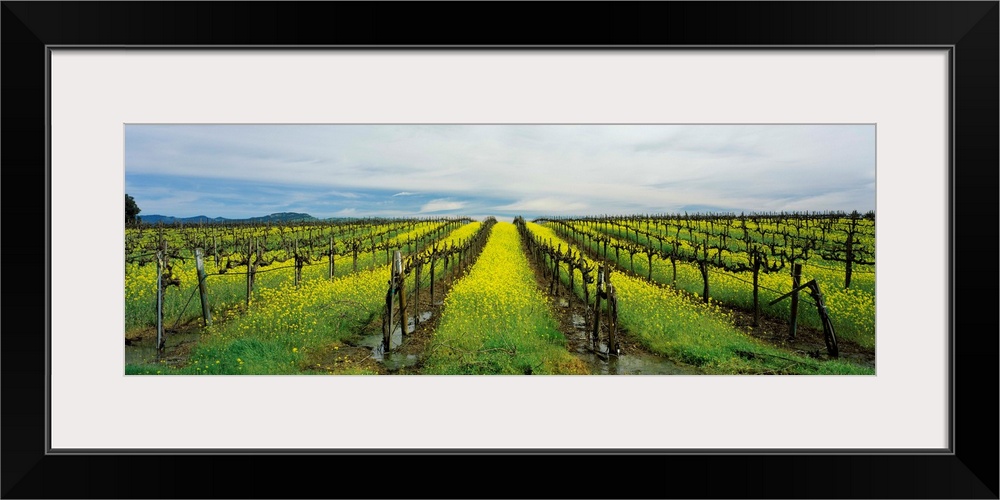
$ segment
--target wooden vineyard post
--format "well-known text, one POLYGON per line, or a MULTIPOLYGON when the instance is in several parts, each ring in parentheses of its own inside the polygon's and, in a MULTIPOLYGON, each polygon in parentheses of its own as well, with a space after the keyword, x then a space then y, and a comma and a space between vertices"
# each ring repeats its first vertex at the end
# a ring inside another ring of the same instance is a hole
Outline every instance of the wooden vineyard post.
POLYGON ((248 309, 250 307, 253 283, 251 263, 251 256, 253 251, 252 240, 248 239, 247 246, 247 255, 246 288, 246 305, 248 309))
MULTIPOLYGON (((554 296, 558 296, 558 286, 559 268, 558 253, 551 253, 550 256, 552 260, 552 279, 550 283, 550 293, 554 295, 554 296)), ((561 251, 561 244, 560 249, 561 251)))
POLYGON ((574 266, 572 260, 572 251, 569 251, 569 260, 567 264, 569 277, 569 295, 571 296, 575 293, 574 286, 574 276, 575 278, 574 266))
POLYGON ((707 239, 702 242, 702 257, 699 261, 699 267, 703 281, 703 302, 707 304, 709 301, 709 268, 708 270, 709 261, 707 239))
POLYGON ((755 251, 753 254, 753 299, 754 315, 753 324, 754 328, 759 326, 760 313, 759 296, 759 274, 761 262, 761 257, 760 253, 755 251))
POLYGON ((599 345, 599 333, 601 310, 600 308, 601 298, 604 287, 605 265, 601 264, 599 268, 596 284, 594 312, 594 321, 592 339, 595 353, 598 349, 599 345))
POLYGON ((422 259, 415 261, 414 295, 413 303, 414 303, 413 313, 415 328, 419 325, 420 318, 419 317, 419 289, 421 278, 422 259))
POLYGON ((810 287, 811 294, 815 300, 817 308, 824 330, 824 337, 828 353, 832 357, 836 358, 839 357, 839 350, 833 324, 829 316, 828 311, 818 284, 815 279, 807 283, 810 287))
POLYGON ((609 356, 617 356, 618 352, 617 347, 617 304, 616 293, 613 286, 609 280, 607 284, 608 306, 607 308, 608 312, 609 338, 608 351, 609 356))
POLYGON ((801 264, 794 264, 792 274, 792 288, 796 291, 791 294, 791 308, 789 328, 789 338, 794 339, 796 334, 797 326, 798 293, 797 289, 800 285, 801 271, 801 264))
POLYGON ((330 241, 330 250, 328 266, 329 268, 329 276, 332 281, 335 276, 335 243, 334 238, 331 234, 330 241))
POLYGON ((206 274, 204 268, 203 252, 201 248, 196 248, 195 252, 196 262, 196 266, 199 284, 199 291, 201 300, 204 326, 211 326, 212 319, 207 295, 206 284, 205 286, 206 274))
POLYGON ((854 240, 853 242, 856 223, 856 220, 852 220, 851 229, 848 233, 846 242, 845 275, 845 289, 850 287, 852 275, 852 266, 854 259, 853 252, 854 240))
POLYGON ((156 328, 157 336, 156 345, 157 359, 159 359, 161 354, 164 343, 163 318, 163 295, 164 290, 162 277, 164 252, 157 252, 156 256, 157 260, 157 267, 156 274, 157 278, 156 289, 156 328))
POLYGON ((298 241, 298 236, 296 235, 294 242, 294 285, 297 289, 300 285, 301 281, 301 272, 302 264, 299 256, 298 241))
POLYGON ((435 275, 436 253, 436 247, 431 255, 430 266, 430 302, 432 307, 434 304, 434 287, 435 275))
MULTIPOLYGON (((400 294, 400 303, 402 306, 402 263, 399 251, 395 251, 394 258, 390 271, 389 287, 386 295, 385 312, 386 316, 383 322, 383 346, 384 352, 388 352, 390 348, 394 313, 393 308, 394 294, 400 294)), ((405 314, 402 309, 399 312, 401 318, 401 322, 405 323, 405 314)))
POLYGON ((398 290, 399 296, 399 306, 401 335, 406 335, 407 333, 406 325, 407 321, 406 308, 405 272, 402 268, 401 254, 397 251, 395 257, 399 265, 398 269, 400 269, 398 290))

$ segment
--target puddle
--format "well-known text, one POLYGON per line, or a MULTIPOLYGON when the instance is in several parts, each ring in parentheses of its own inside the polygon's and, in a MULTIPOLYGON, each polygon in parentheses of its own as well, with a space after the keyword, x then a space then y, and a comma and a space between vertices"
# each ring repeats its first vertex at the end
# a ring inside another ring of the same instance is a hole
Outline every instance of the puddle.
MULTIPOLYGON (((190 344, 198 343, 201 333, 193 332, 177 333, 168 333, 166 337, 162 360, 169 365, 180 365, 186 362, 187 357, 185 353, 189 351, 190 344)), ((146 338, 133 342, 132 346, 126 345, 124 350, 125 364, 132 364, 137 365, 158 363, 155 343, 155 335, 151 338, 146 338)))
MULTIPOLYGON (((419 357, 412 355, 401 356, 391 352, 403 344, 403 335, 400 327, 397 323, 390 335, 390 352, 385 354, 383 344, 383 336, 381 333, 364 337, 357 345, 372 348, 372 358, 378 362, 385 363, 386 368, 391 371, 395 371, 402 367, 415 365, 419 361, 419 357)), ((407 334, 412 333, 415 329, 415 324, 412 316, 408 318, 407 327, 407 334)), ((421 323, 428 321, 432 316, 432 312, 428 311, 420 314, 419 317, 421 323)))
POLYGON ((682 365, 661 357, 641 352, 612 356, 607 355, 608 348, 605 342, 599 342, 599 352, 594 352, 590 335, 587 330, 586 318, 574 312, 571 317, 574 328, 573 337, 570 341, 576 348, 574 354, 588 364, 592 374, 603 375, 690 375, 702 373, 695 367, 682 365))
POLYGON ((384 357, 383 363, 386 369, 390 372, 398 371, 402 368, 409 367, 416 365, 420 360, 419 356, 412 354, 403 355, 398 353, 390 352, 389 355, 384 357))

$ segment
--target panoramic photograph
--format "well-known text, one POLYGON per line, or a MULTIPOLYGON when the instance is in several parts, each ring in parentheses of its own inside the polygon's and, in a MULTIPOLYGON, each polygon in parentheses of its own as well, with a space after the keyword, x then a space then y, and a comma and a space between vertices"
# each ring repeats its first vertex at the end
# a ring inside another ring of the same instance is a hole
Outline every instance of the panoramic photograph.
POLYGON ((352 124, 128 124, 124 126, 124 374, 130 376, 207 375, 876 375, 875 291, 876 128, 874 124, 352 124))

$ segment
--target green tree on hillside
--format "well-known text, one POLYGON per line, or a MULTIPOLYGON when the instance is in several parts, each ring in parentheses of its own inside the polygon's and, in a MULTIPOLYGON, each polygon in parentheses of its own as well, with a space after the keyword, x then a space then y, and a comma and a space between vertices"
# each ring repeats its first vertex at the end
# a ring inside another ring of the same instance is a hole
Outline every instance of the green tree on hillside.
POLYGON ((138 214, 142 211, 137 205, 133 197, 132 197, 126 193, 125 196, 125 220, 126 224, 133 224, 139 221, 138 214))

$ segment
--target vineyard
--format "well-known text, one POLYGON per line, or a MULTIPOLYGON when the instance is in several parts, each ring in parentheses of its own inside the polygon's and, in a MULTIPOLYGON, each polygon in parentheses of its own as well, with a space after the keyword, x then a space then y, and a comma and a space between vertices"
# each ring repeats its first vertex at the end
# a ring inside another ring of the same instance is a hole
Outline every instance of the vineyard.
POLYGON ((474 221, 468 218, 358 219, 336 222, 128 226, 125 241, 125 374, 782 374, 875 374, 875 214, 816 213, 607 216, 474 221))

